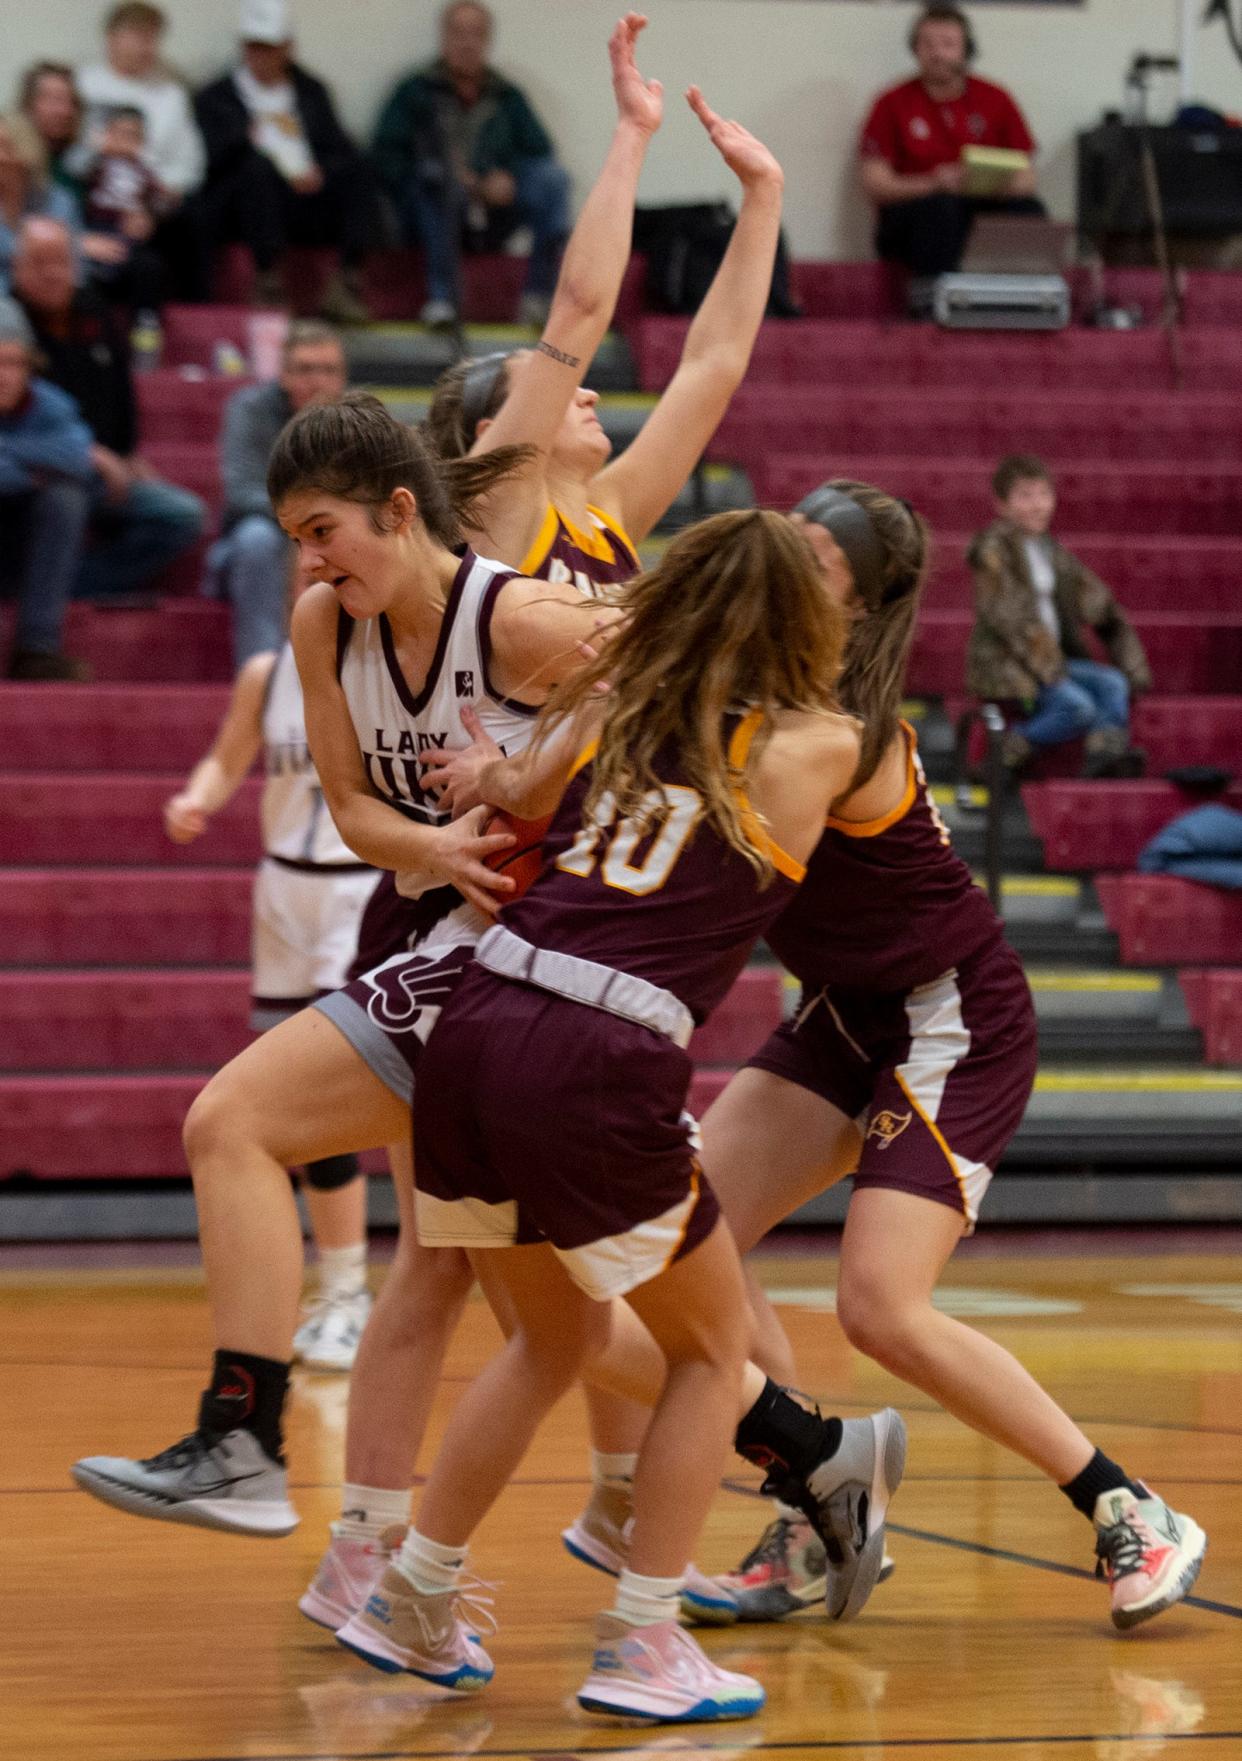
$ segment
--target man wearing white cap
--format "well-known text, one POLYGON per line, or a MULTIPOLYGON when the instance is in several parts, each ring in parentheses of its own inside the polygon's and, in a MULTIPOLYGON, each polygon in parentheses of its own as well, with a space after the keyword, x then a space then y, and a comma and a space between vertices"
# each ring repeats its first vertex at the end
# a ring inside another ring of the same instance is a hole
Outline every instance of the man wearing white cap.
POLYGON ((242 0, 240 17, 241 57, 239 65, 197 94, 196 110, 209 158, 203 204, 213 243, 238 240, 251 250, 257 271, 256 298, 260 304, 283 304, 282 259, 290 243, 335 247, 341 265, 331 278, 320 309, 323 315, 343 324, 365 322, 369 315, 359 293, 359 266, 375 238, 377 223, 375 191, 366 163, 339 123, 328 87, 294 63, 292 22, 286 0, 242 0))

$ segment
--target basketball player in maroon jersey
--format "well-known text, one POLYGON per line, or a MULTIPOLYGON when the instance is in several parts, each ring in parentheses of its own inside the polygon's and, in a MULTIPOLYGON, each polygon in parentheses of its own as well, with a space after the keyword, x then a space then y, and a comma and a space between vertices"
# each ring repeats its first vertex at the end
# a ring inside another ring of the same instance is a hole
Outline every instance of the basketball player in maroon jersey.
MULTIPOLYGON (((638 568, 636 548, 656 527, 698 463, 745 373, 769 296, 781 217, 784 173, 772 153, 735 121, 725 121, 712 110, 697 87, 690 87, 686 99, 743 190, 738 221, 719 269, 688 331, 678 369, 638 434, 618 459, 609 462, 610 443, 595 415, 597 393, 579 388, 567 408, 566 372, 578 388, 609 325, 630 249, 631 209, 602 213, 595 234, 595 271, 613 281, 613 299, 598 312, 594 333, 569 356, 548 355, 543 342, 533 351, 497 354, 453 366, 438 383, 426 427, 442 456, 477 455, 510 442, 532 445, 536 452, 530 466, 487 503, 484 527, 470 535, 476 548, 533 576, 576 581, 585 593, 629 578, 638 568)), ((563 267, 560 287, 571 298, 573 282, 563 267)))
MULTIPOLYGON (((536 350, 464 363, 446 373, 436 393, 426 430, 444 456, 483 455, 508 439, 532 449, 526 467, 504 478, 487 498, 470 539, 479 553, 515 564, 523 574, 573 584, 590 595, 637 572, 636 547, 678 494, 744 374, 768 296, 779 229, 783 176, 771 152, 738 124, 721 120, 694 87, 688 101, 743 187, 742 213, 723 263, 687 337, 682 364, 653 415, 620 461, 608 465, 609 442, 595 415, 596 394, 580 383, 607 329, 630 252, 633 193, 608 166, 585 204, 568 247, 545 340, 536 350)), ((403 1245, 397 1261, 380 1294, 351 1381, 341 1513, 301 1608, 313 1618, 340 1625, 342 1608, 362 1605, 381 1536, 401 1520, 443 1351, 472 1276, 461 1254, 403 1245)), ((591 1428, 592 1498, 565 1538, 572 1551, 605 1570, 618 1567, 611 1506, 626 1502, 647 1414, 586 1388, 591 1428)), ((633 53, 645 20, 631 13, 613 34, 610 51, 619 112, 629 126, 623 167, 637 179, 638 150, 662 120, 661 89, 638 74, 633 53)), ((731 1607, 711 1580, 692 1572, 685 1591, 700 1618, 731 1607)), ((379 964, 387 947, 375 958, 361 950, 354 975, 379 964)))
MULTIPOLYGON (((1128 1629, 1179 1601, 1193 1585, 1207 1544, 1202 1530, 1101 1453, 1021 1365, 995 1341, 933 1307, 932 1293, 958 1241, 973 1230, 993 1169, 1021 1120, 1037 1068, 1036 1025, 1025 976, 990 904, 951 845, 921 770, 913 731, 898 715, 925 558, 925 529, 907 505, 867 485, 835 481, 806 496, 796 513, 820 560, 828 589, 852 621, 839 697, 863 726, 861 760, 848 788, 834 802, 802 888, 765 935, 771 948, 803 986, 799 1007, 736 1076, 703 1120, 703 1160, 742 1251, 838 1177, 855 1175, 838 1270, 837 1316, 850 1342, 982 1434, 1010 1448, 1048 1476, 1096 1527, 1098 1555, 1110 1584, 1113 1624, 1128 1629)), ((801 1512, 785 1507, 738 1570, 724 1579, 745 1618, 774 1619, 808 1604, 826 1574, 829 1615, 856 1611, 870 1586, 829 1562, 801 1512)), ((789 1361, 772 1369, 779 1380, 795 1380, 789 1361)))
POLYGON ((676 1621, 682 1578, 741 1408, 748 1329, 740 1264, 693 1152, 683 1112, 691 1071, 688 1037, 730 988, 758 936, 792 894, 830 802, 857 768, 857 733, 830 708, 842 629, 801 536, 781 516, 756 512, 717 516, 677 539, 658 568, 619 596, 624 619, 610 649, 559 692, 549 739, 482 772, 480 794, 525 816, 546 813, 565 789, 546 841, 549 862, 529 892, 484 939, 424 1050, 416 1122, 419 1238, 470 1245, 489 1294, 499 1289, 515 1323, 507 1346, 460 1401, 413 1527, 366 1606, 337 1636, 369 1661, 467 1691, 485 1686, 493 1668, 458 1604, 477 1622, 463 1570, 468 1539, 519 1463, 542 1417, 607 1341, 612 1301, 624 1295, 664 1351, 668 1372, 639 1461, 629 1557, 579 1702, 589 1710, 674 1721, 750 1716, 764 1701, 757 1684, 714 1668, 676 1621))

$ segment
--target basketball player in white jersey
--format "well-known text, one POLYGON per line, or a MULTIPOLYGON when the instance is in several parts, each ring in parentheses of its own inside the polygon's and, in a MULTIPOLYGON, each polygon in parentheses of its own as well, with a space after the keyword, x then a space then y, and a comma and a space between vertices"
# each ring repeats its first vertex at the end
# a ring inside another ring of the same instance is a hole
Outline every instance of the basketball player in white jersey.
MULTIPOLYGON (((413 1045, 425 1038, 491 909, 514 885, 482 862, 514 842, 506 833, 483 834, 484 808, 455 822, 420 781, 419 752, 472 743, 461 715, 468 705, 502 747, 522 744, 548 691, 572 669, 600 611, 569 585, 529 581, 458 546, 461 514, 523 460, 512 447, 477 461, 441 462, 373 397, 354 393, 295 415, 277 442, 269 469, 268 489, 280 521, 297 546, 305 589, 294 611, 292 634, 305 696, 307 730, 328 807, 348 848, 373 867, 416 877, 398 949, 417 937, 426 954, 419 985, 408 989, 413 1045)), ((95 1456, 75 1465, 75 1479, 101 1500, 136 1514, 257 1535, 287 1534, 299 1520, 288 1500, 282 1426, 302 1272, 302 1243, 286 1167, 409 1139, 409 1081, 395 1090, 355 1047, 369 1017, 330 1006, 303 1010, 256 1041, 215 1077, 191 1107, 184 1138, 194 1183, 217 1349, 195 1430, 170 1448, 143 1460, 95 1456)), ((397 1181, 403 1215, 412 1218, 412 1189, 397 1181)))
MULTIPOLYGON (((345 846, 328 811, 307 744, 303 699, 291 646, 287 642, 279 652, 254 655, 238 673, 224 718, 211 748, 164 807, 164 827, 174 843, 192 843, 228 803, 262 751, 265 775, 260 811, 264 857, 256 873, 253 899, 251 1027, 263 1032, 343 983, 357 946, 359 923, 379 875, 345 846)), ((303 1190, 317 1252, 318 1287, 294 1342, 295 1356, 314 1370, 349 1370, 371 1306, 366 1283, 366 1188, 353 1155, 324 1158, 307 1164, 303 1190)))

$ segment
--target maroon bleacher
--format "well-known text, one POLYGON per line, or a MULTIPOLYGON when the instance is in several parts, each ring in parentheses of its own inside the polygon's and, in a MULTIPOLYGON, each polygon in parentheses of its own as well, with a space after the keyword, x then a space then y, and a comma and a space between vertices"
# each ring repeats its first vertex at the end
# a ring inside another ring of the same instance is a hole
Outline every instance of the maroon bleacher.
MULTIPOLYGON (((198 684, 208 681, 226 681, 231 677, 230 618, 225 605, 195 596, 172 596, 154 609, 113 609, 80 603, 70 606, 63 640, 67 651, 89 663, 97 682, 177 683, 198 684)), ((12 624, 12 606, 0 605, 0 645, 9 641, 12 624)))
POLYGON ((1242 894, 1169 876, 1129 873, 1096 875, 1094 884, 1110 928, 1119 938, 1122 961, 1129 966, 1215 964, 1236 960, 1242 944, 1242 894))
MULTIPOLYGON (((1144 845, 1172 818, 1200 804, 1200 799, 1166 781, 1149 779, 1134 781, 1047 781, 1025 785, 1021 794, 1034 831, 1042 843, 1045 865, 1053 870, 1078 872, 1117 871, 1133 868, 1144 845)), ((1242 811, 1242 783, 1234 783, 1219 799, 1242 811)))
POLYGON ((211 744, 228 699, 228 687, 222 684, 139 685, 95 684, 50 693, 44 685, 9 684, 0 694, 0 752, 6 772, 188 770, 211 744))
POLYGON ((249 958, 252 873, 247 869, 180 869, 174 878, 163 868, 129 870, 62 866, 51 868, 6 868, 0 878, 0 946, 9 967, 240 965, 249 958))
POLYGON ((1192 1022, 1203 1035, 1207 1062, 1218 1065, 1242 1065, 1242 968, 1187 968, 1178 973, 1192 1022))
POLYGON ((0 972, 0 1031, 6 1047, 3 1062, 8 1069, 39 1072, 70 1069, 129 1072, 151 1069, 198 1072, 219 1067, 244 1047, 250 1037, 247 1027, 249 984, 245 969, 229 970, 0 972))
POLYGON ((213 820, 208 834, 191 844, 172 844, 162 826, 162 808, 179 780, 168 775, 47 772, 0 776, 0 847, 28 866, 42 866, 60 862, 129 867, 158 862, 170 867, 236 866, 257 862, 261 851, 257 824, 259 779, 246 780, 230 803, 213 820))
MULTIPOLYGON (((1163 695, 1226 694, 1235 690, 1242 675, 1242 606, 1230 613, 1185 611, 1136 612, 1132 620, 1152 659, 1156 682, 1163 695)), ((961 696, 966 674, 966 651, 974 615, 968 609, 944 610, 933 607, 920 611, 909 673, 909 689, 914 695, 961 696)))

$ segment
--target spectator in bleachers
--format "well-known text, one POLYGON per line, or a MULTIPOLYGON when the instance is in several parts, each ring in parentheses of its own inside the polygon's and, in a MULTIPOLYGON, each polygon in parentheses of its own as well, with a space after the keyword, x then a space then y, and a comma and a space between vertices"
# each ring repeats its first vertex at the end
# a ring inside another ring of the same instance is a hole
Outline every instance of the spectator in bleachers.
POLYGON ((148 246, 166 207, 166 194, 144 161, 145 124, 142 110, 128 105, 112 111, 98 136, 96 149, 83 168, 84 189, 82 203, 88 238, 96 247, 91 269, 93 279, 137 311, 156 311, 163 302, 164 274, 160 257, 148 246), (99 259, 98 246, 104 243, 115 248, 110 261, 99 259))
POLYGON ((973 539, 968 554, 974 580, 976 615, 968 656, 968 690, 981 699, 1022 706, 1020 717, 1005 733, 1005 762, 1017 771, 1037 752, 1076 739, 1085 739, 1085 776, 1141 776, 1144 756, 1129 747, 1129 715, 1132 696, 1151 687, 1151 673, 1142 643, 1106 585, 1050 534, 1057 498, 1051 474, 1040 458, 1015 454, 1000 462, 992 481, 997 520, 973 539), (1089 629, 1102 642, 1112 664, 1092 660, 1086 633, 1089 629))
POLYGON ((223 534, 210 553, 208 590, 228 598, 232 605, 235 663, 238 670, 255 654, 278 650, 284 640, 286 600, 291 548, 273 515, 266 487, 267 466, 275 439, 291 416, 311 402, 338 398, 346 388, 347 366, 339 336, 323 322, 303 321, 291 325, 283 347, 281 374, 276 381, 239 389, 226 406, 220 440, 221 475, 225 496, 223 534))
POLYGON ((46 376, 75 400, 92 438, 91 458, 95 473, 88 548, 75 582, 77 596, 105 599, 148 589, 163 569, 199 541, 207 514, 202 502, 188 490, 161 480, 139 453, 138 410, 130 370, 128 337, 117 313, 92 287, 74 287, 72 243, 62 223, 34 218, 22 227, 13 266, 13 291, 23 307, 46 363, 46 376))
POLYGON ((488 64, 493 32, 493 14, 478 0, 452 0, 441 14, 439 56, 398 84, 381 114, 374 141, 375 159, 411 242, 423 246, 426 263, 427 298, 422 321, 443 325, 456 321, 460 297, 459 258, 464 238, 479 248, 498 249, 521 227, 531 228, 532 248, 518 320, 540 326, 546 318, 569 225, 569 178, 555 157, 552 140, 523 92, 488 64))
POLYGON ((241 241, 252 254, 256 269, 256 301, 263 306, 286 302, 281 263, 290 244, 332 247, 340 257, 319 307, 323 316, 343 324, 364 323, 370 318, 361 292, 360 269, 379 232, 378 193, 365 160, 340 124, 329 89, 294 61, 292 24, 286 0, 243 0, 240 19, 241 55, 238 65, 199 93, 195 105, 209 156, 203 206, 212 243, 241 241))
POLYGON ((104 24, 106 61, 80 69, 77 86, 87 107, 83 136, 88 142, 115 107, 135 106, 144 116, 144 159, 163 191, 161 219, 149 244, 164 265, 169 292, 183 299, 203 299, 207 295, 205 260, 200 218, 193 195, 202 181, 205 164, 203 145, 195 120, 188 90, 181 79, 161 60, 161 44, 168 23, 160 8, 143 0, 123 0, 108 13, 104 24))
POLYGON ((83 109, 72 69, 66 64, 47 60, 34 63, 21 78, 18 95, 18 107, 38 133, 46 151, 49 177, 78 200, 82 184, 68 161, 82 128, 83 109))
POLYGON ((981 213, 1044 214, 1044 206, 1036 197, 1034 168, 1015 170, 999 193, 985 197, 967 193, 967 171, 962 152, 969 147, 997 147, 1033 154, 1036 145, 1019 106, 1005 89, 970 73, 977 50, 969 20, 957 5, 928 5, 914 24, 908 41, 919 67, 917 76, 882 93, 874 103, 862 133, 860 149, 862 188, 878 209, 876 246, 879 257, 904 265, 916 278, 934 277, 958 268, 976 216, 981 213))
POLYGON ((24 115, 16 112, 0 118, 0 294, 8 288, 19 230, 27 217, 46 216, 64 225, 76 242, 80 224, 77 204, 70 192, 50 179, 45 145, 33 125, 24 115))
POLYGON ((160 8, 143 0, 124 0, 111 9, 104 22, 106 60, 80 69, 77 87, 87 107, 86 128, 88 135, 117 106, 137 106, 145 118, 145 159, 165 191, 180 203, 201 184, 205 165, 203 147, 185 84, 161 61, 161 44, 168 22, 160 8))
POLYGON ((7 672, 15 680, 80 680, 89 676, 86 666, 62 653, 62 626, 81 558, 92 493, 91 437, 70 396, 34 375, 36 345, 28 320, 18 303, 0 296, 0 584, 6 597, 15 592, 18 603, 16 627, 7 672))

